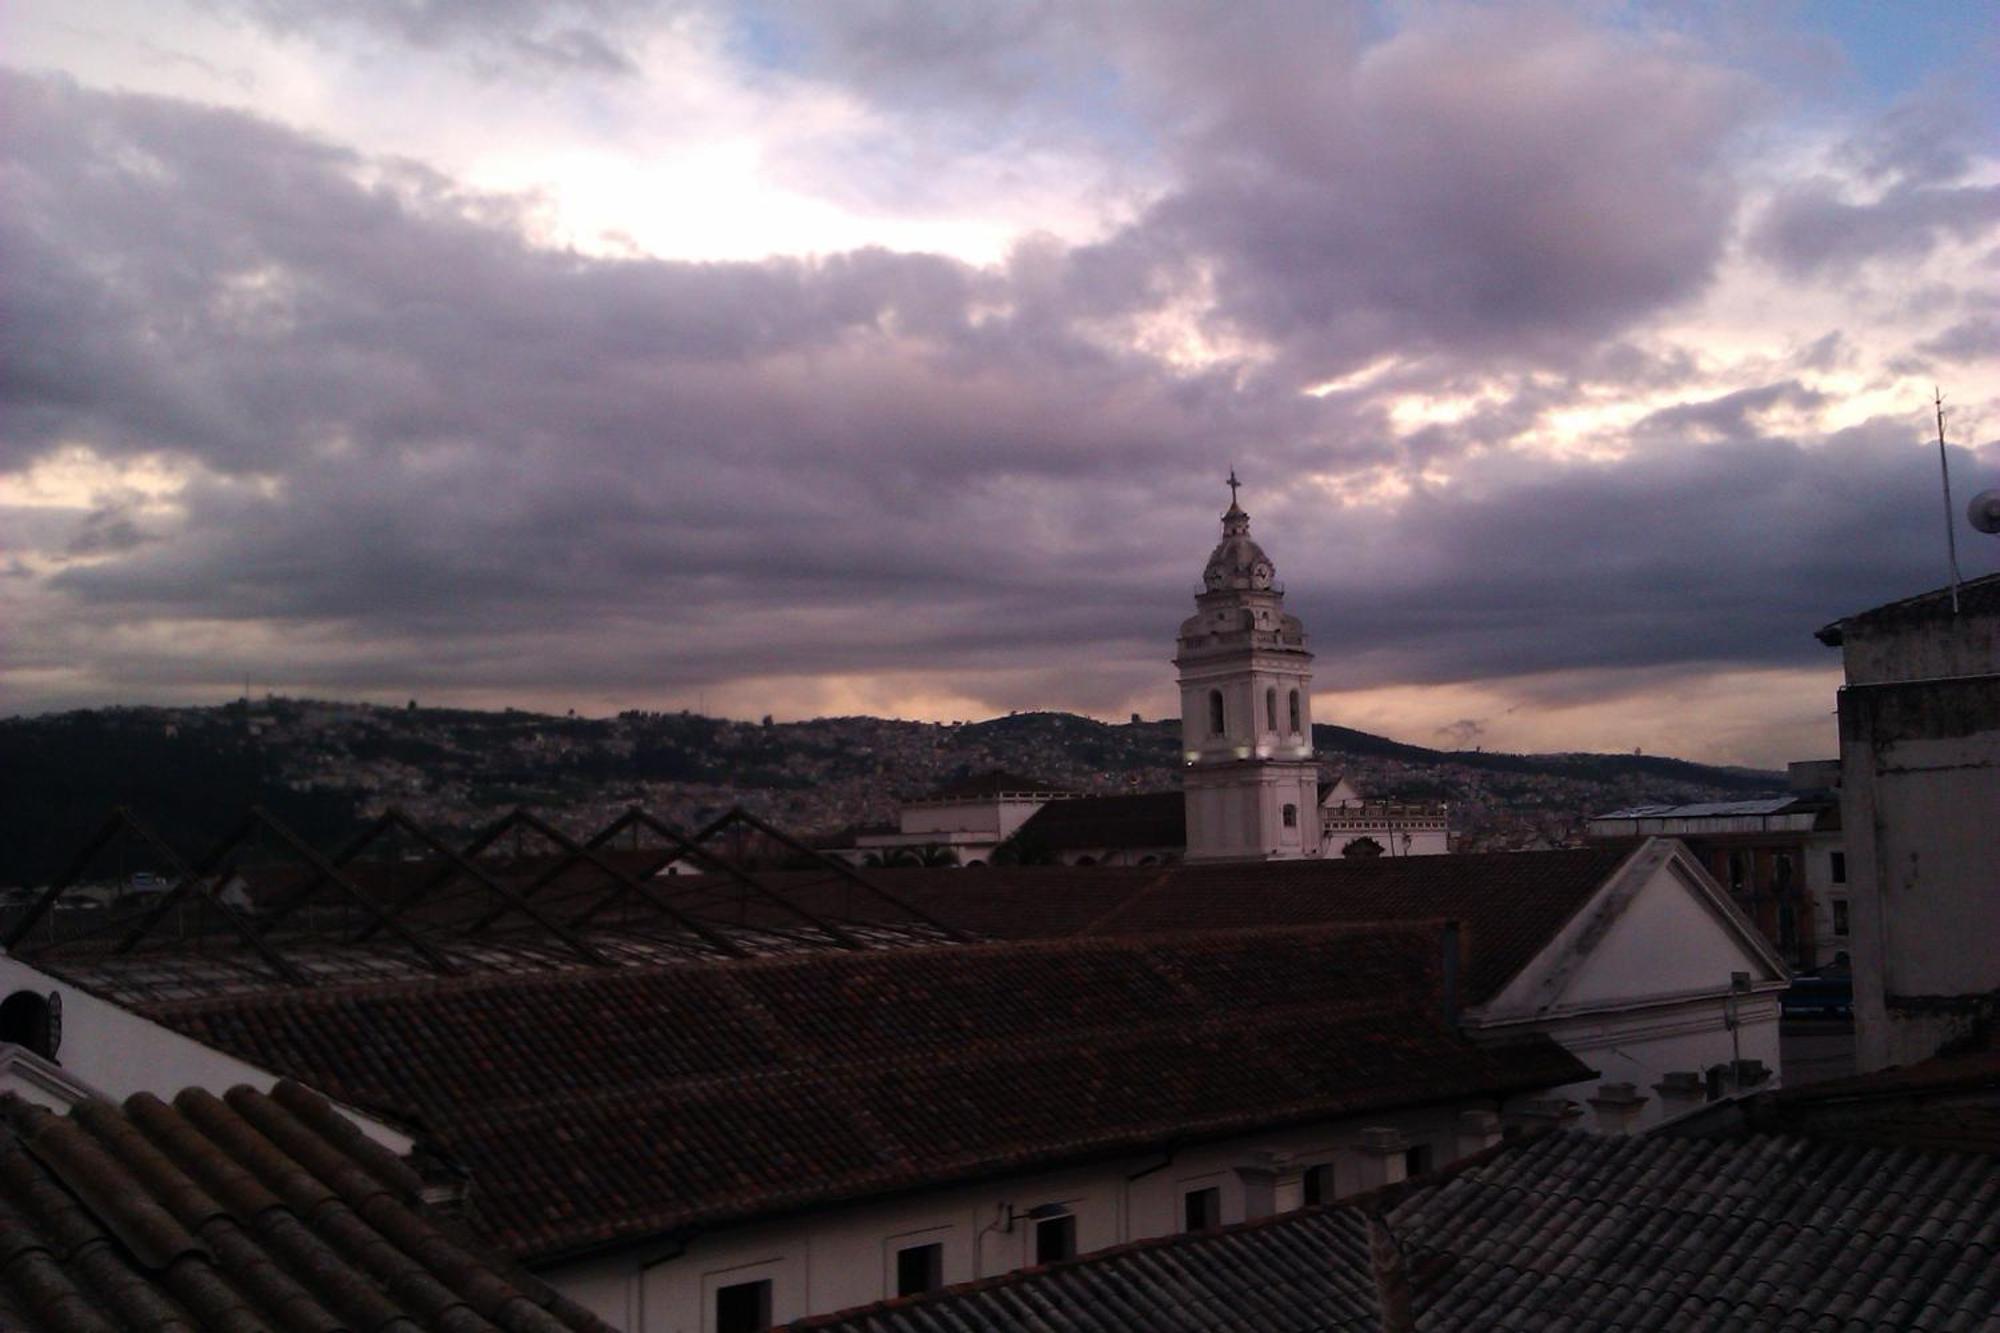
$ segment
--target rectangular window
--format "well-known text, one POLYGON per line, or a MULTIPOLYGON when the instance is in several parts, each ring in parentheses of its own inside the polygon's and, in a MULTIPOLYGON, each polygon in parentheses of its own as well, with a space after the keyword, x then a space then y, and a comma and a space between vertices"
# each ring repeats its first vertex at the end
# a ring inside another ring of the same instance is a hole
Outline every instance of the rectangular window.
POLYGON ((1430 1171, 1432 1164, 1432 1152, 1429 1145, 1419 1144, 1408 1148, 1404 1153, 1406 1177, 1417 1177, 1430 1171))
POLYGON ((1184 1196, 1184 1232, 1196 1232, 1210 1230, 1221 1226, 1221 1191, 1218 1186, 1187 1191, 1184 1196))
POLYGON ((1846 872, 1846 862, 1844 852, 1840 851, 1830 852, 1830 869, 1832 883, 1843 884, 1847 883, 1846 872))
POLYGON ((1837 899, 1832 902, 1833 935, 1845 938, 1849 933, 1849 902, 1843 899, 1837 899))
POLYGON ((715 1333, 763 1333, 771 1328, 772 1282, 767 1279, 719 1287, 715 1294, 715 1333))
POLYGON ((1065 1215, 1040 1221, 1036 1224, 1035 1241, 1035 1263, 1048 1264, 1072 1258, 1076 1255, 1076 1220, 1074 1215, 1065 1215))
POLYGON ((1305 1206, 1313 1206, 1333 1202, 1335 1195, 1334 1168, 1332 1164, 1319 1164, 1307 1168, 1303 1177, 1303 1202, 1305 1206))
POLYGON ((943 1243, 927 1243, 908 1247, 898 1251, 896 1257, 896 1295, 900 1297, 914 1295, 936 1290, 943 1285, 943 1243))

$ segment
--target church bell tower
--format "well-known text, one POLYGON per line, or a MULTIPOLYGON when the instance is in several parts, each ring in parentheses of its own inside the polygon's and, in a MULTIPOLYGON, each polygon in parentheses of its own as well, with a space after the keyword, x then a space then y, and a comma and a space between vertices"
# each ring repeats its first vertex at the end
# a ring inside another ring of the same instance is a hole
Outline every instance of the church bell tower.
POLYGON ((1222 537, 1206 564, 1194 615, 1181 624, 1175 661, 1182 698, 1184 779, 1188 862, 1292 859, 1319 855, 1317 767, 1313 756, 1310 705, 1311 661, 1300 620, 1283 611, 1283 593, 1270 560, 1249 534, 1249 517, 1237 503, 1238 480, 1230 473, 1231 504, 1222 517, 1222 537))

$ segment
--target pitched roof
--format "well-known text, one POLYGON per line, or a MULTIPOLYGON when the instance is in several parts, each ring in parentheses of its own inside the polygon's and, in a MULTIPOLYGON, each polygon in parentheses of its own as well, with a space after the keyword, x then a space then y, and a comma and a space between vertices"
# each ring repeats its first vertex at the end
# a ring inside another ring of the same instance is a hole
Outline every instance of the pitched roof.
MULTIPOLYGON (((1629 847, 1597 846, 1549 851, 1142 867, 997 867, 974 870, 870 870, 870 878, 901 900, 961 929, 992 938, 1110 937, 1196 930, 1450 919, 1462 922, 1468 1000, 1477 1004, 1494 995, 1543 948, 1633 853, 1629 847)), ((839 914, 841 886, 810 874, 768 876, 789 898, 816 910, 839 914)), ((864 902, 861 919, 893 924, 897 915, 864 902)))
POLYGON ((318 1332, 353 1330, 542 1333, 609 1333, 609 1327, 533 1278, 492 1258, 453 1224, 428 1212, 417 1200, 419 1181, 404 1164, 370 1141, 319 1097, 294 1084, 282 1084, 269 1096, 242 1086, 221 1099, 200 1089, 181 1093, 171 1106, 146 1093, 124 1102, 88 1101, 61 1116, 9 1094, 0 1097, 0 1325, 33 1333, 106 1333, 114 1329, 318 1332))
MULTIPOLYGON (((1815 637, 1828 646, 1841 646, 1848 631, 1867 631, 1951 617, 1953 589, 1948 586, 1885 604, 1835 621, 1815 632, 1815 637)), ((2000 572, 1961 582, 1957 590, 1960 615, 2000 615, 2000 572)))
POLYGON ((1777 1135, 1722 1142, 1667 1138, 1609 1139, 1559 1134, 1456 1176, 1396 1208, 1391 1221, 1419 1271, 1430 1255, 1451 1260, 1418 1299, 1424 1327, 1458 1328, 1589 1326, 1600 1322, 1610 1301, 1627 1328, 1834 1328, 1991 1327, 2000 1305, 2000 1158, 1890 1150, 1777 1135))
POLYGON ((1177 791, 1084 797, 1047 804, 1022 824, 1016 836, 1024 841, 1036 841, 1053 851, 1082 851, 1100 848, 1172 848, 1177 852, 1186 846, 1185 796, 1177 791))
MULTIPOLYGON (((2000 1313, 2000 1157, 1889 1150, 1763 1134, 1729 1141, 1555 1133, 1363 1202, 1370 1209, 1385 1207, 1413 1289, 1419 1329, 1440 1331, 1506 1328, 1819 1329, 1992 1328, 2000 1313)), ((1357 1206, 1338 1204, 1209 1234, 1126 1247, 945 1292, 867 1307, 800 1325, 835 1333, 968 1333, 1032 1328, 1040 1333, 1090 1333, 1122 1327, 1199 1330, 1351 1328, 1373 1285, 1357 1206), (1179 1301, 1135 1321, 1119 1317, 1141 1280, 1179 1301), (1293 1296, 1298 1305, 1270 1301, 1273 1292, 1293 1296), (1268 1318, 1245 1318, 1244 1310, 1270 1309, 1268 1318)))
POLYGON ((1590 1072, 1546 1038, 1506 1048, 1470 1044, 1441 1021, 1435 924, 961 946, 523 977, 485 977, 218 998, 153 1006, 148 1015, 203 1041, 311 1083, 342 1101, 408 1121, 473 1172, 471 1208, 482 1229, 515 1256, 540 1258, 669 1230, 1152 1147, 1161 1142, 1577 1082, 1590 1072))

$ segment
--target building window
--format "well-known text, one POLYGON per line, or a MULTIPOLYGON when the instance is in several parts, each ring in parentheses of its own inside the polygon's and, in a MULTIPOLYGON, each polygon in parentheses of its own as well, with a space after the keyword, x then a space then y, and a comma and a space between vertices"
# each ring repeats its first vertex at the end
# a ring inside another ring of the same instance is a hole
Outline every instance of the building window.
POLYGON ((1847 883, 1845 855, 1843 851, 1832 851, 1830 855, 1830 870, 1832 883, 1843 884, 1847 883))
POLYGON ((943 1243, 928 1243, 902 1248, 896 1254, 896 1295, 900 1297, 920 1294, 939 1289, 943 1284, 943 1243))
POLYGON ((719 1287, 715 1294, 715 1333, 762 1333, 772 1327, 772 1282, 766 1279, 719 1287))
POLYGON ((1267 720, 1266 729, 1275 733, 1278 728, 1276 693, 1275 688, 1267 688, 1265 699, 1267 720))
POLYGON ((1319 1164, 1307 1168, 1303 1175, 1303 1202, 1305 1206, 1314 1206, 1332 1202, 1335 1197, 1334 1168, 1332 1164, 1319 1164))
POLYGON ((1432 1167, 1432 1150, 1428 1144, 1418 1144, 1410 1147, 1404 1152, 1405 1171, 1406 1177, 1416 1177, 1428 1173, 1432 1167))
POLYGON ((1184 1232, 1196 1232, 1215 1229, 1221 1225, 1221 1188, 1212 1186, 1185 1192, 1184 1197, 1184 1232))
POLYGON ((1834 936, 1843 937, 1849 935, 1849 902, 1844 899, 1832 900, 1832 928, 1834 936))
POLYGON ((1301 705, 1300 692, 1294 688, 1289 694, 1289 728, 1291 734, 1296 735, 1301 732, 1301 705))
POLYGON ((1209 727, 1211 735, 1220 736, 1225 733, 1225 714, 1223 696, 1219 690, 1211 690, 1208 697, 1209 719, 1209 727))
POLYGON ((0 1005, 0 1042, 16 1044, 47 1060, 54 1061, 61 1042, 61 1011, 59 994, 52 992, 46 996, 23 989, 10 995, 0 1005))
POLYGON ((1741 893, 1744 887, 1745 869, 1744 858, 1740 852, 1730 852, 1727 863, 1729 887, 1734 892, 1741 893))
POLYGON ((1037 1221, 1035 1235, 1035 1263, 1048 1264, 1073 1258, 1076 1254, 1076 1220, 1074 1215, 1064 1215, 1037 1221))
POLYGON ((1282 809, 1282 819, 1284 827, 1295 829, 1298 823, 1298 813, 1296 804, 1285 804, 1282 809))

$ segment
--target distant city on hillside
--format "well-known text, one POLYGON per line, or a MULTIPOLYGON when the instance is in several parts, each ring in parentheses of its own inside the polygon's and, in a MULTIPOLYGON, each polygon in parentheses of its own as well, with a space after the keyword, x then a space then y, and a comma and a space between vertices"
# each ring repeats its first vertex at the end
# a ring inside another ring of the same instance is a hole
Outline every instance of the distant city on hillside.
MULTIPOLYGON (((749 723, 688 713, 628 712, 606 719, 269 697, 217 706, 105 708, 0 721, 0 799, 12 814, 0 836, 0 885, 30 885, 51 878, 112 805, 191 840, 216 837, 245 806, 258 803, 314 836, 336 837, 392 804, 435 827, 471 827, 524 804, 573 829, 598 828, 623 808, 638 804, 673 822, 694 826, 737 804, 800 835, 821 836, 894 819, 898 804, 975 773, 1005 768, 1081 793, 1172 790, 1180 784, 1180 720, 1103 721, 1059 712, 1024 713, 979 722, 935 723, 859 717, 749 723)), ((1324 775, 1344 774, 1376 798, 1447 802, 1456 849, 1473 850, 1559 846, 1579 842, 1588 816, 1622 806, 1745 797, 1784 790, 1784 774, 1709 766, 1655 756, 1440 751, 1321 723, 1312 733, 1324 775)))

